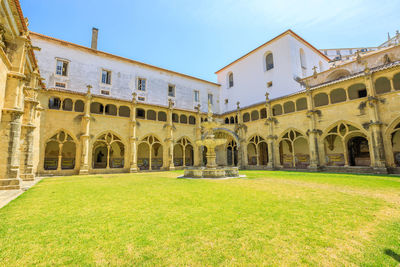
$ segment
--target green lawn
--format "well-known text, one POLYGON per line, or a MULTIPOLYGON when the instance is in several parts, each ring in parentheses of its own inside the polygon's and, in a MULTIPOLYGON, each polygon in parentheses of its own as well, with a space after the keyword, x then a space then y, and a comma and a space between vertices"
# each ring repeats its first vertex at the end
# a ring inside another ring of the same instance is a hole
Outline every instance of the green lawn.
POLYGON ((61 177, 45 179, 15 200, 0 210, 0 266, 42 265, 189 265, 193 266, 216 265, 331 265, 396 266, 400 261, 400 178, 379 176, 288 172, 242 171, 248 178, 224 180, 197 180, 175 179, 182 172, 173 172, 61 177))

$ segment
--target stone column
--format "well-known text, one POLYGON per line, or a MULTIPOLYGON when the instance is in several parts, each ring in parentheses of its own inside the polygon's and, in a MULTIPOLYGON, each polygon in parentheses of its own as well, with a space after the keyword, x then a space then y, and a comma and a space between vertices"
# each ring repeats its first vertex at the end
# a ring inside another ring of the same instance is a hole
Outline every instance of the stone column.
POLYGON ((81 137, 82 150, 81 151, 81 163, 80 167, 79 174, 84 175, 89 173, 89 157, 90 149, 89 145, 90 137, 90 122, 91 118, 90 113, 90 107, 92 98, 91 91, 92 86, 88 84, 87 88, 87 92, 86 96, 84 116, 82 118, 82 131, 83 133, 81 137))
POLYGON ((131 131, 130 146, 131 144, 130 171, 132 173, 134 173, 138 171, 137 162, 137 135, 136 131, 137 126, 136 115, 136 106, 137 102, 136 97, 137 93, 133 93, 132 96, 132 102, 131 107, 132 111, 131 118, 131 131))
MULTIPOLYGON (((308 168, 312 170, 316 170, 318 169, 320 165, 319 154, 318 139, 320 132, 316 127, 316 125, 317 117, 320 116, 320 111, 314 109, 314 104, 313 100, 312 93, 309 87, 307 85, 306 89, 308 109, 307 114, 308 119, 309 117, 309 122, 308 137, 309 149, 310 163, 308 167, 308 168)), ((294 151, 294 146, 293 149, 294 151)))
POLYGON ((370 151, 370 156, 373 155, 371 164, 375 171, 379 173, 387 173, 386 164, 384 142, 383 144, 382 125, 383 124, 380 120, 379 111, 379 105, 384 102, 376 96, 376 92, 375 90, 371 72, 366 63, 365 64, 364 76, 366 87, 368 93, 367 106, 369 110, 369 117, 370 121, 369 125, 370 139, 372 151, 370 151))
POLYGON ((172 119, 173 109, 174 104, 172 100, 173 99, 169 99, 168 104, 168 112, 167 131, 167 136, 168 134, 166 145, 167 143, 168 154, 169 158, 168 160, 169 164, 168 169, 171 170, 175 170, 174 162, 173 157, 174 142, 173 135, 173 131, 174 127, 172 119))
POLYGON ((276 164, 274 144, 276 138, 274 134, 274 125, 277 119, 273 116, 272 107, 269 97, 269 93, 267 91, 265 95, 266 97, 266 104, 265 104, 267 112, 267 117, 265 123, 268 127, 267 143, 268 149, 268 160, 267 167, 272 169, 275 168, 276 164))
POLYGON ((247 151, 246 136, 243 122, 241 114, 240 104, 239 100, 236 104, 237 104, 237 108, 236 115, 238 119, 236 129, 235 129, 238 134, 240 149, 238 152, 238 165, 239 165, 241 169, 246 169, 248 165, 247 151))
MULTIPOLYGON (((194 158, 194 166, 199 167, 202 165, 202 155, 201 146, 199 146, 195 143, 193 144, 194 152, 193 154, 194 158)), ((197 114, 196 115, 196 124, 195 141, 201 139, 201 117, 200 112, 201 114, 200 107, 201 107, 199 103, 196 107, 197 114)))

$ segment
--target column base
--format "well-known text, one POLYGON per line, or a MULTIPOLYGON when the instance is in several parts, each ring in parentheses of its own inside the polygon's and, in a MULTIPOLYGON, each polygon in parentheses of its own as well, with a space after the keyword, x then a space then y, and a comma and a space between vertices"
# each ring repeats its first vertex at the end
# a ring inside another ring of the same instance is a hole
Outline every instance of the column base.
POLYGON ((172 171, 175 170, 175 166, 170 166, 169 165, 168 170, 172 171))
POLYGON ((373 170, 375 174, 388 174, 388 169, 385 167, 373 167, 373 170))
POLYGON ((131 173, 137 173, 138 172, 138 168, 136 167, 131 167, 129 171, 131 173))
POLYGON ((315 171, 316 172, 321 171, 321 167, 317 165, 310 165, 306 168, 310 171, 315 171))
POLYGON ((89 174, 89 170, 87 169, 80 169, 79 171, 79 175, 88 175, 89 174))
POLYGON ((35 175, 31 173, 29 173, 21 175, 21 179, 24 181, 34 181, 35 177, 35 175))

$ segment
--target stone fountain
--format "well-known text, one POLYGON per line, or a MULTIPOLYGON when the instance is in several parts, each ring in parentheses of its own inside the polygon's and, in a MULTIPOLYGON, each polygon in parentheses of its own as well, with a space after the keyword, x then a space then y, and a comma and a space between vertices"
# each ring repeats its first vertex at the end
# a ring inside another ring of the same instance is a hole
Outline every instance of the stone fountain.
POLYGON ((208 106, 208 113, 207 120, 201 123, 202 128, 204 129, 204 133, 201 139, 196 141, 196 143, 199 147, 202 146, 206 147, 207 149, 206 155, 207 163, 205 167, 189 167, 184 169, 184 174, 181 178, 232 178, 239 177, 238 167, 218 166, 216 163, 216 157, 215 148, 220 145, 224 145, 227 141, 227 139, 221 138, 215 138, 214 129, 221 125, 221 124, 213 119, 213 115, 211 105, 209 101, 208 106))

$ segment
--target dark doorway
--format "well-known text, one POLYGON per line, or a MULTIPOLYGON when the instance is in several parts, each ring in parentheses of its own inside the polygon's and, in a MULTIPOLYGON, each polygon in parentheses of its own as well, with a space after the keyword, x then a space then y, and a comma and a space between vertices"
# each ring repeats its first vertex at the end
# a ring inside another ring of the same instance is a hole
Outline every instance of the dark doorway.
POLYGON ((355 137, 351 138, 348 142, 349 162, 350 167, 351 166, 370 166, 371 162, 370 161, 370 155, 369 150, 368 141, 366 138, 358 136, 359 137, 355 137))

